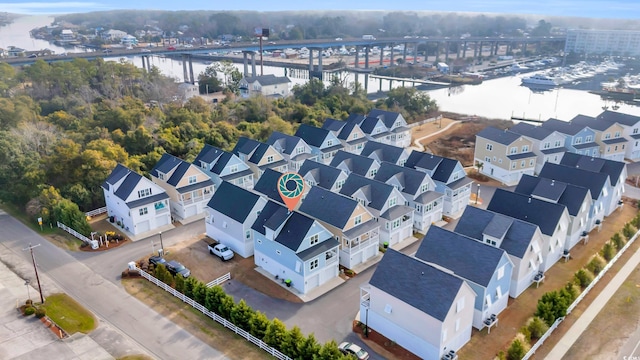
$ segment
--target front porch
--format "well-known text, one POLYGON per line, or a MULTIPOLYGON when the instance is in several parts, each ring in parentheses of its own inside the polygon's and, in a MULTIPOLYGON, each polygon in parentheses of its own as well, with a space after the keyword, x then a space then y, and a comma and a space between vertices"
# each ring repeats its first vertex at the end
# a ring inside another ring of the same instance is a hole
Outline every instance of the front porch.
POLYGON ((364 228, 360 227, 353 229, 359 231, 346 231, 343 235, 339 252, 340 265, 352 270, 358 265, 366 262, 377 255, 379 250, 379 225, 373 221, 366 223, 364 228), (360 233, 355 234, 351 232, 360 233))

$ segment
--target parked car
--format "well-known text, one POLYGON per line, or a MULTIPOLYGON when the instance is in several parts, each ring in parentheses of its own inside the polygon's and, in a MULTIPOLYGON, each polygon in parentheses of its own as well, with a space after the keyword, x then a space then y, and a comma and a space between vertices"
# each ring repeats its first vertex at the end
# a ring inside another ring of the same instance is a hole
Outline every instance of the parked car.
POLYGON ((356 358, 360 360, 365 360, 369 359, 369 354, 359 346, 349 342, 343 342, 339 345, 339 349, 343 354, 348 355, 355 355, 356 358))
POLYGON ((208 245, 208 247, 210 254, 220 257, 223 261, 226 261, 231 259, 235 256, 234 255, 233 251, 223 244, 217 244, 213 243, 208 245))
POLYGON ((174 51, 172 50, 176 50, 176 47, 174 46, 170 46, 166 48, 168 49, 166 50, 174 51))
POLYGON ((166 265, 166 261, 163 257, 159 256, 151 256, 149 259, 149 263, 155 265, 153 266, 158 266, 156 265, 161 264, 166 265))
POLYGON ((140 51, 145 52, 151 52, 151 50, 147 49, 143 49, 140 51))
POLYGON ((168 271, 175 277, 178 273, 179 274, 184 278, 188 278, 190 275, 190 270, 180 263, 174 260, 167 262, 165 265, 168 271))

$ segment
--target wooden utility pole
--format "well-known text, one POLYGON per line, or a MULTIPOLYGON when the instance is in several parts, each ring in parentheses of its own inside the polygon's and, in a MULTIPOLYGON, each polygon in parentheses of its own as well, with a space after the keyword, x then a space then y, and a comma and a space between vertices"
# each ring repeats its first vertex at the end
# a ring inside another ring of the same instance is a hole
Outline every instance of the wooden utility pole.
POLYGON ((26 250, 30 250, 31 255, 33 264, 39 292, 42 305, 43 303, 44 305, 44 299, 42 291, 36 264, 35 257, 33 249, 39 246, 40 246, 40 244, 34 245, 29 244, 29 246, 28 247, 23 249, 23 251, 26 250))

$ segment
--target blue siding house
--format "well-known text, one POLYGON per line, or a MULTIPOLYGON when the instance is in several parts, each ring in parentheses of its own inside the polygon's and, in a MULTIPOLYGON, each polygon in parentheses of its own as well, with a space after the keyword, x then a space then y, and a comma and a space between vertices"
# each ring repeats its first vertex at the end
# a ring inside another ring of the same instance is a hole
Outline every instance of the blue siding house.
POLYGON ((467 282, 477 295, 474 306, 473 326, 481 331, 486 325, 485 321, 489 320, 492 315, 497 315, 507 307, 510 288, 510 283, 514 266, 504 250, 475 240, 466 236, 438 227, 430 227, 416 253, 415 257, 431 264, 435 264, 452 272, 467 282))
POLYGON ((254 263, 278 279, 282 279, 301 294, 306 294, 311 290, 337 277, 339 272, 338 252, 339 248, 339 243, 327 229, 315 220, 296 211, 290 212, 285 207, 270 200, 262 210, 252 227, 254 231, 254 263))

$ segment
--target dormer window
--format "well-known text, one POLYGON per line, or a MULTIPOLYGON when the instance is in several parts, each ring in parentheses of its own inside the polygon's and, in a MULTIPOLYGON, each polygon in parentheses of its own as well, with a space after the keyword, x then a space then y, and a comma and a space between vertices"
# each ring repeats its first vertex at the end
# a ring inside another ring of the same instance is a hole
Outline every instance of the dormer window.
POLYGON ((581 144, 582 142, 582 137, 576 137, 574 140, 574 144, 581 144))
POLYGON ((360 136, 359 135, 357 132, 352 134, 352 139, 356 139, 360 136))
POLYGON ((332 146, 333 145, 333 141, 331 140, 327 140, 327 146, 332 146))
POLYGON ((165 175, 164 173, 158 172, 158 178, 161 180, 165 180, 165 175))
POLYGON ((236 164, 232 165, 230 167, 230 173, 234 173, 238 171, 238 165, 236 164))
MULTIPOLYGON (((510 150, 510 154, 516 154, 517 152, 517 147, 511 147, 510 150)), ((545 145, 549 145, 547 144, 549 143, 545 144, 545 145)))
POLYGON ((529 151, 529 145, 523 145, 522 148, 522 153, 525 153, 529 151))
POLYGON ((300 146, 296 148, 296 154, 300 154, 304 153, 304 146, 300 146))
POLYGON ((388 207, 390 208, 396 205, 397 203, 397 198, 395 197, 393 197, 388 200, 388 207))
POLYGON ((420 187, 420 193, 426 192, 428 189, 429 185, 427 184, 422 184, 420 187))
POLYGON ((620 131, 616 131, 614 135, 614 138, 619 138, 620 136, 620 131))
POLYGON ((189 176, 188 181, 189 184, 193 184, 196 183, 197 179, 197 176, 193 175, 194 176, 189 176))
POLYGON ((148 189, 143 189, 138 191, 138 198, 141 198, 152 195, 151 194, 151 188, 146 188, 148 189))
POLYGON ((588 135, 587 137, 586 135, 585 142, 587 143, 591 142, 593 138, 592 139, 592 135, 588 135))
POLYGON ((359 215, 354 218, 354 224, 357 225, 361 224, 362 220, 362 215, 359 215))
POLYGON ((267 158, 267 163, 272 163, 274 161, 274 157, 273 155, 269 155, 267 158))
POLYGON ((310 236, 310 244, 313 245, 317 244, 319 241, 319 235, 317 234, 310 236))

